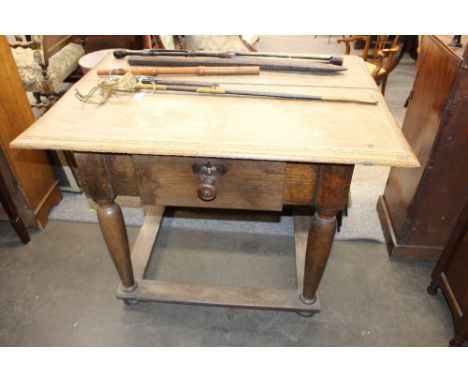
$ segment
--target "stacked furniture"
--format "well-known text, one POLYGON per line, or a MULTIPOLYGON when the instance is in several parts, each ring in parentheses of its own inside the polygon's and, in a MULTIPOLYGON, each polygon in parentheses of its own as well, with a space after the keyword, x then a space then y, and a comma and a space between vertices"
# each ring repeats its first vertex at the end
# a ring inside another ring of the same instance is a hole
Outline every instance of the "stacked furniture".
POLYGON ((49 108, 61 94, 60 86, 78 67, 78 61, 85 54, 82 44, 72 42, 74 37, 70 35, 65 35, 41 36, 30 36, 31 40, 26 42, 20 41, 10 44, 24 87, 27 92, 32 92, 36 100, 35 106, 49 108), (45 103, 41 102, 41 97, 46 97, 49 102, 45 103))
POLYGON ((355 43, 360 42, 364 43, 362 54, 362 58, 366 62, 367 68, 378 85, 381 85, 382 94, 386 93, 385 92, 388 76, 398 63, 398 59, 393 56, 400 52, 400 45, 399 47, 400 36, 396 35, 391 40, 389 35, 381 35, 377 36, 377 41, 371 53, 370 50, 373 35, 355 35, 336 40, 338 43, 345 42, 345 54, 349 55, 351 51, 351 42, 355 43), (391 45, 387 48, 387 44, 391 45))
POLYGON ((17 221, 18 216, 26 227, 31 227, 41 229, 46 225, 51 208, 61 200, 61 194, 46 153, 38 150, 19 150, 10 148, 9 144, 21 133, 34 123, 35 119, 26 95, 7 40, 5 36, 0 36, 0 171, 5 187, 2 191, 2 195, 9 194, 1 200, 6 204, 8 200, 13 200, 13 206, 10 202, 6 208, 0 208, 0 219, 17 221), (17 216, 13 218, 10 212, 14 210, 10 206, 17 210, 17 216))

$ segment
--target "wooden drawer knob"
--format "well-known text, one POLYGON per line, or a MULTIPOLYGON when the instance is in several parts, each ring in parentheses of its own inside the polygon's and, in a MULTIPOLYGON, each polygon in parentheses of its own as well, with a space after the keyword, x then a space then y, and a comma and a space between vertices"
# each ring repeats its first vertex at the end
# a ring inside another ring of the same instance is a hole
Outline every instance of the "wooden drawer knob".
POLYGON ((199 186, 198 191, 198 196, 201 200, 206 201, 211 201, 215 199, 217 194, 217 190, 216 189, 214 179, 213 182, 208 182, 199 186))
POLYGON ((198 174, 201 182, 201 185, 198 187, 197 194, 200 199, 204 201, 211 201, 215 199, 217 195, 216 182, 218 177, 222 176, 227 170, 223 165, 215 165, 209 162, 203 165, 197 164, 192 165, 193 172, 198 174))

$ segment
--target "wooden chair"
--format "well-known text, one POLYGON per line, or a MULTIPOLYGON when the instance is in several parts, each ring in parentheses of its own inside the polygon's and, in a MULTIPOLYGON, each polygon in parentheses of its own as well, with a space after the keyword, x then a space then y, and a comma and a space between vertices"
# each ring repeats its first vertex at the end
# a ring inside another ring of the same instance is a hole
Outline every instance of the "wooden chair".
POLYGON ((14 57, 26 92, 32 92, 36 101, 35 107, 42 107, 47 108, 51 106, 61 94, 58 88, 61 83, 72 73, 78 68, 78 61, 85 53, 83 46, 84 41, 80 40, 80 44, 72 43, 72 36, 50 35, 52 36, 28 36, 30 38, 15 36, 16 41, 9 44, 11 48, 14 57), (41 102, 41 96, 46 97, 49 102, 45 103, 41 102))
POLYGON ((381 85, 382 93, 384 95, 388 77, 391 72, 395 67, 399 60, 395 60, 395 56, 400 50, 399 42, 400 36, 395 36, 391 42, 391 46, 387 49, 386 46, 390 39, 388 35, 381 35, 377 36, 377 40, 374 48, 370 55, 369 52, 372 40, 372 36, 368 35, 355 35, 342 38, 337 40, 338 43, 345 42, 345 54, 349 55, 351 51, 351 43, 362 42, 365 44, 362 53, 362 58, 366 63, 370 73, 378 85, 381 85))

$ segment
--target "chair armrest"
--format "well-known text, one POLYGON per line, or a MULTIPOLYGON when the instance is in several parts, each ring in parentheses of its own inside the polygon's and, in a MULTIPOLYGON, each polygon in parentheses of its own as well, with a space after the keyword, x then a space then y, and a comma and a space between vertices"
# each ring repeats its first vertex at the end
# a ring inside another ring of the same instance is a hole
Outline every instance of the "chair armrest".
POLYGON ((396 53, 400 51, 400 47, 398 46, 397 46, 390 48, 386 49, 382 49, 381 52, 386 56, 396 53))
POLYGON ((361 40, 362 41, 366 41, 367 37, 368 36, 362 35, 357 35, 355 36, 345 37, 341 39, 338 39, 337 42, 339 43, 343 42, 347 43, 361 40))
MULTIPOLYGON (((345 55, 349 55, 351 51, 351 47, 350 43, 353 42, 358 41, 362 41, 366 42, 366 47, 368 43, 368 36, 360 35, 354 35, 356 36, 343 37, 342 39, 338 39, 337 42, 338 43, 344 42, 345 44, 345 55)), ((367 52, 366 55, 367 57, 367 52)))
POLYGON ((395 46, 387 49, 381 49, 378 53, 377 51, 378 57, 378 59, 381 63, 380 67, 384 66, 387 72, 390 73, 394 68, 398 62, 398 59, 394 64, 393 57, 394 54, 399 52, 400 51, 400 47, 399 46, 395 46), (384 58, 386 58, 385 67, 384 64, 384 58))

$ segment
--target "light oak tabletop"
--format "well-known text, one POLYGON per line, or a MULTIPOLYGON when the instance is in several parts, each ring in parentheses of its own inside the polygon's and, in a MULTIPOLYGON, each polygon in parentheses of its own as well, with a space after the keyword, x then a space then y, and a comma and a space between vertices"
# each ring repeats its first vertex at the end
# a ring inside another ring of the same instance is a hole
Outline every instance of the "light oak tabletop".
POLYGON ((328 95, 376 100, 378 105, 256 98, 232 96, 215 96, 194 94, 146 93, 137 95, 133 93, 121 93, 108 99, 104 105, 84 104, 75 97, 75 87, 85 94, 98 83, 97 68, 126 67, 126 61, 114 59, 110 53, 101 63, 78 82, 42 117, 10 144, 15 148, 28 148, 96 152, 210 157, 329 163, 384 165, 409 167, 418 166, 418 161, 402 134, 399 126, 362 60, 354 56, 345 56, 343 61, 348 70, 332 75, 306 74, 279 72, 263 72, 258 76, 172 76, 169 78, 219 82, 223 88, 256 90, 315 95, 328 95))

